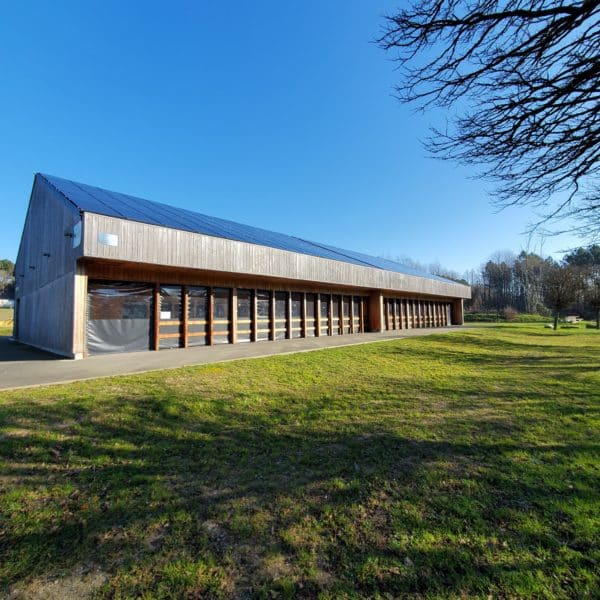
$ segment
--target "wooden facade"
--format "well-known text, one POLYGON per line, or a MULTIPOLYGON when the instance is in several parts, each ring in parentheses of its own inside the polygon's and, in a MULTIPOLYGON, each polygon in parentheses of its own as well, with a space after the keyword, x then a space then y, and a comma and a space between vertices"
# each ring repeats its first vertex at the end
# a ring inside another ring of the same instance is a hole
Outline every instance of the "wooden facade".
POLYGON ((72 358, 87 357, 89 344, 89 295, 94 282, 126 282, 143 284, 150 313, 143 316, 150 321, 149 349, 187 347, 199 344, 238 343, 324 335, 342 335, 419 327, 437 327, 462 323, 462 301, 471 294, 468 286, 440 279, 402 273, 290 251, 79 210, 67 197, 36 175, 16 267, 15 337, 20 341, 72 358))

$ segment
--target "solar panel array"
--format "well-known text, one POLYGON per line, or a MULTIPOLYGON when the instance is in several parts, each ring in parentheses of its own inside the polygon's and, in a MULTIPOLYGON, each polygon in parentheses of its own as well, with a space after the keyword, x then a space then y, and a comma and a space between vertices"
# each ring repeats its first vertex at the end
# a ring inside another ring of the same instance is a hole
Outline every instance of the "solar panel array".
POLYGON ((134 221, 265 246, 333 260, 395 272, 448 282, 447 279, 414 269, 393 261, 310 241, 304 239, 197 213, 193 211, 135 197, 49 175, 38 174, 59 192, 79 210, 134 221))

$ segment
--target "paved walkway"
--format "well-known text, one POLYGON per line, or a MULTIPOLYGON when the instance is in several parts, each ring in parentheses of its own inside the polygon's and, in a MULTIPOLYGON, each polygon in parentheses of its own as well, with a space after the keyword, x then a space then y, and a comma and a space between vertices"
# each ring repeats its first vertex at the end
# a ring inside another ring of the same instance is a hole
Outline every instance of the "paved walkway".
POLYGON ((377 333, 357 334, 260 342, 218 345, 211 347, 203 346, 184 349, 125 353, 95 356, 80 360, 69 360, 14 342, 7 337, 0 337, 0 389, 8 389, 39 386, 112 376, 137 373, 219 362, 301 352, 402 338, 460 331, 462 327, 447 327, 432 329, 419 329, 377 333))

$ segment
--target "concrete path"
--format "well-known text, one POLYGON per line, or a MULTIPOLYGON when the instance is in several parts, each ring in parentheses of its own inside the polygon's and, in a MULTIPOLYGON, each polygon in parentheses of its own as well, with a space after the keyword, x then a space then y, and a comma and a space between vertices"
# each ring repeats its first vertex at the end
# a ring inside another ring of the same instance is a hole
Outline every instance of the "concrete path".
POLYGON ((227 344, 210 347, 204 346, 185 349, 124 353, 95 356, 80 360, 69 360, 14 342, 9 337, 0 337, 0 390, 47 385, 118 375, 130 374, 188 366, 301 352, 402 338, 460 331, 462 327, 444 327, 446 328, 403 330, 404 331, 346 335, 259 342, 253 343, 227 344))

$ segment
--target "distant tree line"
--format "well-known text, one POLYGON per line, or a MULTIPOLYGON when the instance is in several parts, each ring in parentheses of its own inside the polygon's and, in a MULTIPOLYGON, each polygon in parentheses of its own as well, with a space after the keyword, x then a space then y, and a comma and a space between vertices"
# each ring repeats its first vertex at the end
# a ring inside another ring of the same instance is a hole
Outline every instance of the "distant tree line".
POLYGON ((546 315, 552 314, 555 318, 555 328, 560 312, 568 309, 582 316, 596 319, 597 325, 600 329, 600 245, 595 245, 585 248, 579 248, 565 255, 561 262, 523 251, 518 256, 507 252, 494 254, 479 270, 471 270, 465 274, 465 279, 472 289, 472 298, 466 304, 466 310, 473 312, 482 311, 493 311, 499 314, 522 313, 546 315))
POLYGON ((0 298, 14 299, 14 263, 8 259, 0 259, 0 298))

